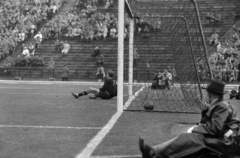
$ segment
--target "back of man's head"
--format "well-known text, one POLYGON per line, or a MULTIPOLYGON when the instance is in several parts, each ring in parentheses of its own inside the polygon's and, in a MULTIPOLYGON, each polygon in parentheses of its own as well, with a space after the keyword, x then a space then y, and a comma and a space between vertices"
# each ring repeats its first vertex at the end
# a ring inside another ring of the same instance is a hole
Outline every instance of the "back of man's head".
POLYGON ((108 70, 108 72, 107 72, 109 77, 114 77, 114 72, 112 70, 108 70))

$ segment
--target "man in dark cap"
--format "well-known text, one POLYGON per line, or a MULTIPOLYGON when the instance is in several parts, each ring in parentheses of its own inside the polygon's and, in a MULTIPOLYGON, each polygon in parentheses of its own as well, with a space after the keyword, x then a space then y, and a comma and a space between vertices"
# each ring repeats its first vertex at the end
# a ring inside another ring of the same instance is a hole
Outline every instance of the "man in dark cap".
POLYGON ((187 133, 183 133, 176 137, 168 141, 161 144, 155 146, 151 146, 145 143, 143 138, 139 138, 139 147, 143 158, 173 158, 171 157, 180 158, 193 157, 198 158, 202 157, 211 158, 215 157, 220 158, 232 158, 238 153, 239 153, 238 149, 239 135, 238 136, 240 122, 237 118, 236 110, 227 102, 223 100, 224 91, 225 83, 219 80, 212 80, 207 87, 203 87, 207 92, 208 101, 207 108, 202 111, 202 118, 200 123, 188 129, 187 133))
POLYGON ((115 73, 111 70, 110 70, 107 72, 106 79, 104 82, 104 84, 102 88, 98 89, 90 87, 88 90, 80 93, 73 93, 73 92, 71 93, 76 99, 82 96, 90 94, 90 93, 94 95, 95 96, 91 96, 88 98, 93 99, 95 99, 99 97, 99 98, 104 99, 110 99, 116 96, 117 96, 117 85, 115 81, 113 80, 114 74, 115 73))

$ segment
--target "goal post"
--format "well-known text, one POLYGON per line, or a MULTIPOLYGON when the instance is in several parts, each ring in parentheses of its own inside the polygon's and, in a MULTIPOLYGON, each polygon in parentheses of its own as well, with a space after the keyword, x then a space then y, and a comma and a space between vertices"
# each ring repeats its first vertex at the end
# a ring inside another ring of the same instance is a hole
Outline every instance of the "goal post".
POLYGON ((129 24, 129 66, 128 70, 129 68, 128 83, 128 95, 129 95, 128 99, 131 100, 132 100, 133 92, 133 58, 134 42, 134 20, 132 17, 129 22, 130 26, 129 24))
POLYGON ((124 15, 125 1, 123 0, 118 0, 118 61, 117 78, 118 87, 117 94, 118 92, 117 99, 117 110, 118 112, 122 112, 123 110, 123 93, 124 75, 124 15))

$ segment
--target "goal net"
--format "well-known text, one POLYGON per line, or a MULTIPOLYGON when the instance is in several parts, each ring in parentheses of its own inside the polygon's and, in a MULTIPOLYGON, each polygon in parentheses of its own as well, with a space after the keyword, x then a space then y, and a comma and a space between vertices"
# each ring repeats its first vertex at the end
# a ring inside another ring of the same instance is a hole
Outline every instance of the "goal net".
POLYGON ((130 111, 138 111, 147 110, 151 111, 172 112, 195 113, 199 113, 203 107, 200 101, 204 100, 205 96, 204 92, 201 89, 201 85, 205 83, 211 78, 211 73, 206 51, 206 47, 197 8, 195 1, 187 0, 160 0, 156 1, 150 0, 128 0, 128 10, 132 11, 135 19, 133 52, 140 54, 138 59, 135 55, 133 70, 133 78, 139 82, 133 85, 133 89, 139 92, 132 97, 134 98, 129 106, 125 107, 125 110, 130 111))

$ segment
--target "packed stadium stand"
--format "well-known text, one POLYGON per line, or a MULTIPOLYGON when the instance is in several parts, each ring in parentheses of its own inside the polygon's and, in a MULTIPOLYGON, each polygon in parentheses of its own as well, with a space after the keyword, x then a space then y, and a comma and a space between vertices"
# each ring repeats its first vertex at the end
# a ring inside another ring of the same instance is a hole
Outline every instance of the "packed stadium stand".
MULTIPOLYGON (((117 38, 111 38, 109 34, 105 39, 91 40, 91 32, 86 33, 89 39, 83 38, 71 37, 71 35, 66 36, 62 36, 58 39, 63 42, 67 41, 70 44, 71 48, 68 53, 64 55, 59 52, 55 52, 55 45, 56 39, 55 38, 44 39, 39 48, 36 48, 35 55, 41 57, 44 61, 45 66, 26 68, 13 67, 11 70, 12 76, 17 76, 37 78, 46 78, 53 77, 60 78, 64 65, 68 65, 70 72, 70 77, 72 80, 87 79, 96 79, 97 66, 96 65, 96 58, 91 56, 93 54, 95 46, 99 46, 101 52, 104 56, 104 66, 105 70, 110 69, 117 70, 117 38), (53 58, 56 64, 53 72, 48 73, 46 68, 51 56, 53 58)), ((212 50, 217 45, 211 45, 210 41, 213 33, 216 32, 219 39, 227 33, 238 20, 236 10, 240 5, 240 1, 236 0, 197 0, 203 29, 203 30, 207 46, 207 48, 212 50)), ((163 69, 167 69, 172 67, 172 63, 166 62, 173 57, 169 52, 166 52, 165 47, 169 45, 169 33, 162 30, 156 30, 154 31, 150 30, 150 32, 144 33, 135 31, 135 43, 138 47, 139 59, 134 71, 135 79, 141 80, 142 77, 140 71, 147 71, 151 66, 151 70, 155 70, 160 67, 163 69), (154 43, 161 43, 162 49, 147 51, 150 44, 151 42, 151 47, 154 47, 154 43), (145 59, 150 56, 154 60, 148 61, 145 59), (164 63, 162 65, 158 63, 164 63)), ((69 14, 68 10, 72 10, 76 9, 81 10, 87 10, 88 15, 88 10, 92 10, 93 14, 100 15, 93 17, 98 18, 107 14, 111 15, 113 20, 117 21, 117 1, 110 1, 111 2, 108 7, 105 1, 97 1, 89 7, 89 2, 79 1, 82 3, 77 3, 74 1, 67 1, 67 3, 64 7, 68 9, 59 11, 58 15, 64 15, 69 14)), ((125 39, 125 51, 124 60, 126 73, 125 78, 127 80, 128 55, 129 47, 128 38, 125 39)), ((52 20, 49 19, 42 27, 51 27, 59 18, 59 16, 54 16, 52 20)), ((159 13, 159 8, 157 6, 150 8, 151 10, 150 14, 159 13)), ((18 48, 12 56, 13 60, 15 59, 18 54, 22 54, 18 48)), ((8 58, 1 60, 1 64, 3 67, 8 58)), ((25 42, 28 43, 34 42, 33 37, 25 42)), ((150 73, 148 78, 152 78, 153 75, 150 73)), ((169 4, 174 3, 174 1, 169 1, 169 4)), ((78 15, 74 11, 71 13, 78 15)), ((126 29, 128 24, 126 19, 126 29)), ((108 32, 110 32, 110 28, 108 28, 108 32)), ((145 6, 147 9, 148 5, 145 6)))

